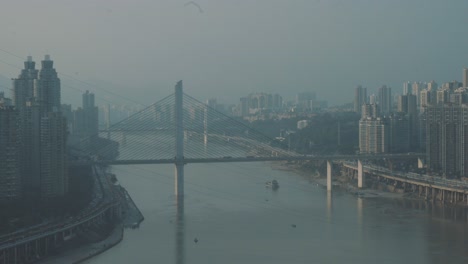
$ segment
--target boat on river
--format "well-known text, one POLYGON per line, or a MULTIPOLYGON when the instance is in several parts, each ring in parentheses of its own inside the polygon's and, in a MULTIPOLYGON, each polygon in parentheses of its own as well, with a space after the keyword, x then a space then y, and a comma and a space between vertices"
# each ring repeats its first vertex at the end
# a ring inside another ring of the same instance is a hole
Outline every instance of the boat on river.
POLYGON ((279 184, 277 180, 274 180, 266 182, 266 187, 275 190, 279 188, 279 184))

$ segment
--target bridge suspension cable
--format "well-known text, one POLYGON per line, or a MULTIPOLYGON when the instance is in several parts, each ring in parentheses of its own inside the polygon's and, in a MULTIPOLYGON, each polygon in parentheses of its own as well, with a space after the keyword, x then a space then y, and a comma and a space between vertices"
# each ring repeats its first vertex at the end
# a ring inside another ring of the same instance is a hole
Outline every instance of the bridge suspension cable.
MULTIPOLYGON (((253 156, 258 157, 267 157, 276 156, 287 157, 297 155, 280 148, 285 147, 278 143, 275 147, 271 146, 273 139, 254 129, 238 119, 230 117, 214 108, 184 93, 182 101, 183 109, 184 139, 185 143, 184 158, 221 158, 253 156)), ((178 126, 175 121, 175 96, 172 94, 104 130, 81 141, 79 145, 90 155, 97 155, 105 159, 118 157, 119 160, 167 160, 175 158, 175 132, 178 126), (112 146, 112 141, 120 142, 119 153, 116 153, 116 146, 112 146), (110 140, 99 140, 98 135, 110 140)))

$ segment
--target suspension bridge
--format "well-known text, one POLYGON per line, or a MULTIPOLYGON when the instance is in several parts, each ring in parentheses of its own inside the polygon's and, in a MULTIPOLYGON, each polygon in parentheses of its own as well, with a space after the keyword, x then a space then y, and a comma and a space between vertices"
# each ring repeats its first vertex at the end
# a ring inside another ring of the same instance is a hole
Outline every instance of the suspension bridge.
POLYGON ((93 158, 87 161, 94 164, 107 165, 164 164, 175 164, 175 194, 181 197, 184 193, 184 165, 192 163, 241 162, 316 160, 325 160, 329 162, 329 176, 331 171, 330 161, 338 160, 375 160, 387 158, 392 159, 416 159, 425 156, 419 153, 405 154, 391 154, 333 155, 303 155, 290 151, 280 142, 253 128, 241 120, 228 116, 214 108, 199 101, 183 92, 183 84, 181 80, 176 84, 174 93, 119 122, 109 126, 97 134, 82 140, 78 146, 85 155, 93 158), (105 137, 109 140, 98 140, 105 137))

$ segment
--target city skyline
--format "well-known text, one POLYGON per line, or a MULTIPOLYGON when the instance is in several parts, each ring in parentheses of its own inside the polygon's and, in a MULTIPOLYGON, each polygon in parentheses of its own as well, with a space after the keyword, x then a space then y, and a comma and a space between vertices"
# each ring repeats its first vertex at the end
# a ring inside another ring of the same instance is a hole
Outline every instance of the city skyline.
MULTIPOLYGON (((49 1, 47 5, 31 4, 26 10, 21 3, 7 0, 9 6, 0 11, 0 22, 8 26, 1 32, 4 37, 0 53, 0 74, 7 77, 15 74, 17 70, 5 63, 21 68, 26 53, 36 57, 48 53, 52 54, 65 74, 87 82, 107 82, 105 88, 147 105, 154 99, 169 94, 174 80, 185 79, 188 92, 199 98, 217 97, 221 103, 257 91, 272 93, 314 91, 333 105, 350 102, 343 92, 360 84, 369 89, 369 93, 385 84, 398 92, 406 80, 435 80, 440 83, 446 80, 460 79, 460 69, 468 66, 463 44, 467 42, 463 26, 468 20, 463 11, 468 9, 468 3, 463 1, 444 2, 415 0, 409 3, 398 1, 302 1, 294 3, 282 1, 262 1, 236 3, 202 0, 197 3, 204 8, 203 14, 179 1, 139 1, 130 3, 122 0, 107 2, 84 1, 66 3, 56 0, 49 1), (40 41, 30 45, 32 37, 39 34, 31 25, 40 20, 42 31, 40 41), (8 10, 23 10, 21 20, 8 10), (77 22, 85 19, 87 27, 77 22), (432 39, 422 44, 421 39, 432 39), (457 41, 447 41, 455 36, 457 41)), ((63 83, 63 97, 77 98, 81 92, 65 87, 70 84, 63 83)))
POLYGON ((314 0, 310 1, 260 0, 251 1, 177 0, 63 0, 29 1, 4 0, 0 9, 0 183, 0 264, 48 262, 67 263, 155 263, 330 263, 468 263, 466 245, 468 218, 468 59, 466 52, 468 1, 412 0, 314 0))

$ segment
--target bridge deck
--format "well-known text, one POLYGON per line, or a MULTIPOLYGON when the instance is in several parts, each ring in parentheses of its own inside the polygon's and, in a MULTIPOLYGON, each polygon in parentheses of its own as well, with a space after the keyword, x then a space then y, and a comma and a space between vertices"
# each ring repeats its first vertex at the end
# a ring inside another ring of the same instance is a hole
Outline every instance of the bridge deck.
MULTIPOLYGON (((412 159, 425 157, 425 154, 419 153, 413 153, 409 154, 400 154, 360 155, 315 155, 271 157, 256 157, 252 156, 242 157, 232 157, 228 156, 219 158, 186 158, 183 160, 185 164, 194 163, 216 163, 239 162, 253 162, 276 161, 300 161, 302 160, 306 161, 340 160, 375 160, 387 158, 390 159, 412 159)), ((140 160, 136 159, 134 160, 123 160, 105 161, 107 160, 89 161, 94 164, 111 165, 122 165, 155 164, 174 164, 176 159, 142 159, 140 160)))

